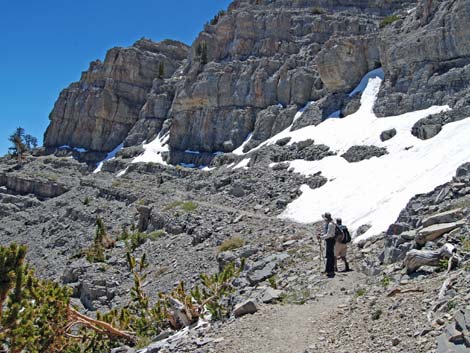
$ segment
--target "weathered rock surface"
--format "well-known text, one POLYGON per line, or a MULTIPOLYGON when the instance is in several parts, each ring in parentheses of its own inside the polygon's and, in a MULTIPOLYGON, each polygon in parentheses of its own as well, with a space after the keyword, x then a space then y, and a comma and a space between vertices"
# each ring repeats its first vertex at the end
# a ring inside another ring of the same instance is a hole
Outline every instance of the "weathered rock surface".
POLYGON ((73 83, 66 89, 62 91, 50 115, 51 123, 45 134, 44 144, 48 147, 58 147, 64 145, 83 148, 94 151, 105 152, 110 151, 123 142, 129 132, 139 118, 139 113, 147 98, 148 93, 152 87, 153 80, 159 77, 168 78, 173 74, 187 54, 187 48, 184 44, 173 41, 165 41, 156 43, 143 39, 128 48, 114 48, 109 50, 103 63, 98 60, 91 63, 89 69, 83 73, 79 82, 73 83))
MULTIPOLYGON (((470 29, 467 24, 467 20, 470 15, 470 5, 466 0, 454 1, 418 1, 418 6, 403 19, 403 23, 396 25, 387 26, 382 36, 381 51, 381 62, 386 74, 386 78, 374 110, 381 115, 394 115, 409 111, 426 108, 432 105, 443 105, 447 104, 460 112, 452 115, 452 120, 460 119, 469 116, 467 108, 468 104, 470 64, 470 29)), ((418 133, 426 138, 431 137, 440 129, 436 126, 428 125, 420 129, 418 133)))
POLYGON ((381 147, 371 146, 353 146, 346 151, 341 157, 342 157, 351 163, 355 162, 359 162, 363 160, 369 159, 373 157, 379 157, 384 155, 388 153, 386 149, 381 147))

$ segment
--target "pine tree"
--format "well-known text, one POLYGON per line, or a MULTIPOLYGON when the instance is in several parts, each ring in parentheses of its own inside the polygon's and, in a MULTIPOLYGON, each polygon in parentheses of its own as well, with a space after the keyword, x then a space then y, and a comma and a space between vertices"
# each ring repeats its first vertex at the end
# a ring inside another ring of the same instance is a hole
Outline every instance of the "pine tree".
POLYGON ((159 78, 162 79, 164 78, 165 66, 163 61, 159 63, 159 78))

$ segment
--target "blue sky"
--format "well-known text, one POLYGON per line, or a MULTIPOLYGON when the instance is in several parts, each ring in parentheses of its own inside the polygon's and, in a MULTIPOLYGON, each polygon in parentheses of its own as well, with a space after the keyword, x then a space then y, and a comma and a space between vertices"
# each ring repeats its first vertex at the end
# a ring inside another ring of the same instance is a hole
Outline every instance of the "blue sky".
POLYGON ((0 10, 0 155, 6 154, 9 143, 7 139, 17 126, 23 127, 42 142, 43 133, 48 125, 48 116, 60 91, 74 81, 78 80, 82 71, 86 70, 90 61, 104 58, 107 49, 116 46, 128 46, 142 37, 150 38, 156 41, 170 38, 190 44, 208 21, 221 9, 226 9, 231 0, 132 0, 21 0, 9 1, 1 1, 0 10))

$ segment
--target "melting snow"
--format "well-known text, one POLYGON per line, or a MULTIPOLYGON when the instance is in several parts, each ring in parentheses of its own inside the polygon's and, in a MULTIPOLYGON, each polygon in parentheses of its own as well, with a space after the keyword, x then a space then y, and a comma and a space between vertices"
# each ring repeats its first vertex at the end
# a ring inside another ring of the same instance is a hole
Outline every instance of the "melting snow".
POLYGON ((369 224, 373 227, 355 241, 364 239, 387 229, 390 224, 394 222, 411 197, 417 194, 428 192, 451 179, 459 165, 470 160, 470 150, 467 146, 470 133, 470 118, 446 125, 438 135, 428 140, 420 140, 411 135, 411 128, 420 118, 451 109, 447 106, 434 106, 427 109, 387 118, 376 118, 372 109, 378 94, 382 79, 378 76, 369 79, 361 99, 361 108, 356 113, 341 119, 330 119, 317 126, 310 126, 292 132, 287 129, 263 144, 271 144, 283 137, 292 137, 290 144, 311 138, 318 144, 323 143, 339 154, 319 161, 310 161, 298 160, 290 162, 290 166, 296 172, 306 175, 312 175, 320 171, 329 179, 328 183, 317 189, 311 189, 306 185, 302 186, 302 195, 290 204, 280 217, 292 219, 299 222, 308 223, 319 221, 323 212, 327 211, 338 217, 353 230, 364 224, 369 224), (339 155, 353 145, 373 145, 386 148, 390 154, 355 163, 349 163, 339 155), (383 143, 380 139, 380 132, 393 128, 397 129, 397 136, 383 143))
POLYGON ((252 133, 250 133, 246 138, 244 142, 236 149, 233 151, 232 152, 232 153, 237 155, 241 155, 246 154, 243 151, 243 149, 247 143, 251 140, 252 136, 252 133))
POLYGON ((243 168, 245 169, 249 168, 247 167, 249 163, 251 158, 245 158, 232 168, 235 169, 243 168))
POLYGON ((149 163, 151 162, 160 164, 167 165, 162 156, 162 152, 166 152, 169 151, 167 143, 169 139, 169 134, 162 136, 157 136, 154 140, 147 144, 143 143, 144 153, 134 159, 131 163, 149 163))
POLYGON ((115 149, 108 153, 104 160, 98 163, 97 167, 93 172, 93 173, 97 173, 101 171, 104 163, 105 162, 109 160, 114 159, 116 154, 122 149, 123 145, 122 143, 115 148, 115 149))

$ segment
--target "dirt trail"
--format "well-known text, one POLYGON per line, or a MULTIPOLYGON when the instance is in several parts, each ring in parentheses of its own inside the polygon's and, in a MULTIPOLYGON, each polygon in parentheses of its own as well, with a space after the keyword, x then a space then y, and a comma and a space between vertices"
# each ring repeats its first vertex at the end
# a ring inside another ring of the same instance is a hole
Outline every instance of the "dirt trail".
POLYGON ((322 281, 321 289, 313 302, 301 305, 263 305, 257 313, 243 317, 222 327, 219 333, 219 337, 224 337, 223 341, 217 344, 214 351, 220 353, 302 353, 309 349, 314 349, 318 343, 328 339, 327 324, 346 303, 359 283, 364 283, 365 277, 357 272, 339 273, 335 278, 322 281))

